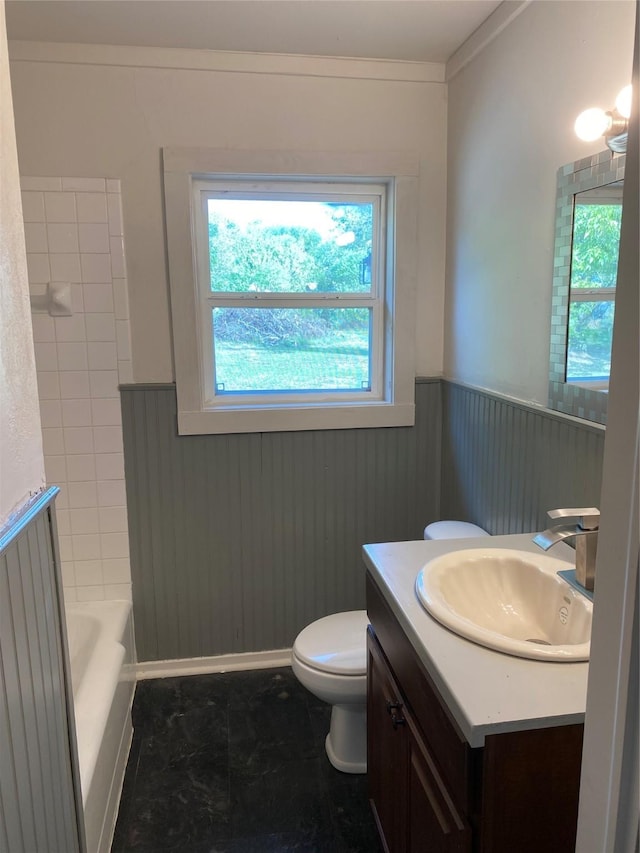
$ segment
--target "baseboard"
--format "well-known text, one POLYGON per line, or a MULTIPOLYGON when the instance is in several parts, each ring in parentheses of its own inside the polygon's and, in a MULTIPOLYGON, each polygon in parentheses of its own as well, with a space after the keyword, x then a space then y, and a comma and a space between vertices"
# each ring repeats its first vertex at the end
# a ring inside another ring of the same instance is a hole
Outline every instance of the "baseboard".
POLYGON ((138 662, 135 668, 136 680, 177 676, 271 668, 289 666, 291 662, 291 649, 280 649, 266 651, 232 654, 216 656, 156 661, 138 662))

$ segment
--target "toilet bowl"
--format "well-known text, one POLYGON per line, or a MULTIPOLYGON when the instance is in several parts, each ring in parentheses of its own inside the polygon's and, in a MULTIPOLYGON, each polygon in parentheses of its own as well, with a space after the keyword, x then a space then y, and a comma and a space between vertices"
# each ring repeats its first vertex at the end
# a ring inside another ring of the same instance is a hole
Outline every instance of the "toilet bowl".
MULTIPOLYGON (((337 770, 347 773, 365 773, 367 768, 366 741, 366 702, 367 664, 366 633, 368 618, 365 610, 336 613, 322 618, 305 627, 296 638, 292 651, 292 670, 302 685, 320 699, 332 705, 330 729, 325 740, 325 748, 329 761, 337 770)), ((452 521, 440 521, 428 525, 424 532, 424 539, 450 539, 489 536, 487 532, 474 524, 452 521)))
POLYGON ((332 705, 330 729, 325 741, 325 749, 330 762, 336 769, 348 773, 366 773, 366 632, 368 621, 366 610, 333 614, 311 623, 297 637, 292 650, 292 669, 299 681, 315 696, 332 705))

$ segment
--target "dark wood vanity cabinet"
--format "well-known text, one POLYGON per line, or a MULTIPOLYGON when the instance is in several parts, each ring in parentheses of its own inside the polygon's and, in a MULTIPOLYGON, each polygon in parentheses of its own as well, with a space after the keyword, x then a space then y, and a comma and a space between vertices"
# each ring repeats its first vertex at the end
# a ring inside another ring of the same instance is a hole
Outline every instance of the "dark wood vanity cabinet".
POLYGON ((571 725, 486 736, 484 747, 471 748, 459 730, 424 667, 372 578, 367 576, 367 608, 371 624, 368 635, 368 773, 371 804, 386 853, 572 853, 575 845, 583 725, 571 725))

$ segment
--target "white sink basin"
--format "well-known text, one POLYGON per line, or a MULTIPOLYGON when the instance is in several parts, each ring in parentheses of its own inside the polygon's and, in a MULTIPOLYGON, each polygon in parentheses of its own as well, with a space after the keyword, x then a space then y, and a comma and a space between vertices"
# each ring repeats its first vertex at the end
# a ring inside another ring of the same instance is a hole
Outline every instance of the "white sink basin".
POLYGON ((432 616, 452 631, 483 646, 516 656, 544 661, 584 661, 589 659, 592 615, 592 603, 556 575, 559 570, 571 568, 568 563, 545 555, 515 550, 482 548, 453 552, 431 560, 420 571, 416 580, 416 592, 421 603, 432 616))

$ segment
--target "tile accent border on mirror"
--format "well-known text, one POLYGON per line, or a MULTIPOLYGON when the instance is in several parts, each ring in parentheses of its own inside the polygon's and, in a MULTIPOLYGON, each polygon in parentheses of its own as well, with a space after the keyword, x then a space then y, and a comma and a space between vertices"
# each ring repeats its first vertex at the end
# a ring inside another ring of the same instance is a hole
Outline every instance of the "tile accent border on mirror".
POLYGON ((558 172, 556 203, 556 223, 552 296, 550 347, 549 390, 548 404, 550 409, 602 424, 606 424, 608 393, 565 382, 573 223, 575 193, 623 180, 626 155, 615 155, 608 149, 561 167, 558 172))

